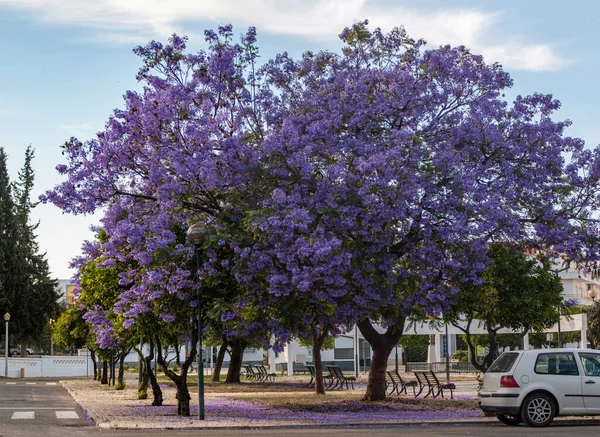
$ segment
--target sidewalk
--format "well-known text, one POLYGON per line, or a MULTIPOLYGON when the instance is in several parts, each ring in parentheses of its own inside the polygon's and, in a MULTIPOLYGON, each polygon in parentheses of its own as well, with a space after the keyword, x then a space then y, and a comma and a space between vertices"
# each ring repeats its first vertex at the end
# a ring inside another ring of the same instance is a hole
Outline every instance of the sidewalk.
POLYGON ((360 382, 354 390, 327 391, 327 396, 310 398, 308 408, 295 408, 294 399, 315 395, 309 393, 289 392, 265 392, 264 384, 258 392, 220 393, 205 393, 205 421, 197 420, 198 402, 197 393, 191 393, 191 417, 177 417, 176 390, 162 383, 164 406, 156 407, 151 406, 152 399, 137 400, 137 378, 128 374, 126 390, 118 391, 92 380, 66 380, 60 381, 87 413, 92 421, 100 428, 136 429, 247 428, 333 427, 337 426, 392 425, 430 423, 472 423, 496 421, 495 418, 485 417, 473 402, 459 402, 463 400, 475 400, 477 383, 473 381, 456 381, 455 402, 447 399, 425 400, 416 400, 411 396, 402 396, 401 402, 393 400, 382 402, 364 403, 359 401, 367 386, 360 382), (280 401, 284 407, 268 407, 260 398, 280 401))

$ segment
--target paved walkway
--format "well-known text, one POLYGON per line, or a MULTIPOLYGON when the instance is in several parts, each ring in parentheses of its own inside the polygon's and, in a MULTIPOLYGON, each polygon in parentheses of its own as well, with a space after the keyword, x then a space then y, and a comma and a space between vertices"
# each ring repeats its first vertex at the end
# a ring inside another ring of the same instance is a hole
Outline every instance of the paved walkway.
MULTIPOLYGON (((307 408, 294 408, 294 402, 286 403, 284 397, 306 396, 311 394, 295 392, 268 392, 269 399, 282 398, 282 404, 289 407, 269 408, 259 401, 260 396, 265 396, 264 385, 258 392, 220 393, 207 393, 205 397, 205 421, 197 420, 198 404, 197 394, 192 392, 191 417, 178 416, 174 388, 161 384, 164 400, 163 406, 151 407, 151 400, 136 400, 137 378, 129 374, 127 383, 128 389, 117 391, 91 380, 67 380, 62 383, 95 423, 102 428, 158 429, 163 428, 237 428, 258 427, 281 428, 315 426, 321 427, 423 423, 454 423, 495 421, 495 418, 486 418, 478 408, 449 400, 439 398, 434 401, 415 402, 413 396, 403 396, 408 402, 386 402, 362 403, 360 399, 367 385, 359 382, 354 390, 328 391, 326 397, 321 397, 307 408)), ((456 381, 455 400, 476 400, 477 381, 456 381)))

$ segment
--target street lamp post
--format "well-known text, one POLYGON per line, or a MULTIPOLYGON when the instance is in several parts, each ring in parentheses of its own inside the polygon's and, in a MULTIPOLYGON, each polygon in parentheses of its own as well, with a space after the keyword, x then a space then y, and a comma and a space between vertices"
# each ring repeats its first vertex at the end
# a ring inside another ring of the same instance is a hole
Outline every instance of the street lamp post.
POLYGON ((446 353, 445 359, 446 363, 446 383, 450 385, 450 358, 449 339, 448 328, 448 324, 446 321, 445 326, 445 331, 446 353))
POLYGON ((558 348, 561 348, 562 347, 561 336, 561 308, 560 305, 557 309, 559 316, 558 327, 557 340, 557 344, 558 348))
POLYGON ((10 317, 10 315, 7 311, 4 315, 5 327, 5 376, 7 379, 8 375, 8 363, 9 345, 8 328, 10 317))
POLYGON ((50 355, 52 356, 54 355, 53 350, 53 345, 54 347, 53 340, 53 331, 54 323, 56 322, 53 318, 49 319, 50 333, 50 355))
MULTIPOLYGON (((202 304, 200 292, 198 289, 197 300, 198 347, 198 361, 197 365, 198 373, 198 404, 199 402, 198 417, 199 420, 204 420, 204 375, 202 345, 202 304)), ((200 257, 199 250, 206 233, 206 229, 202 224, 198 223, 188 228, 187 235, 187 240, 195 246, 195 252, 197 272, 200 270, 200 257)))
POLYGON ((359 374, 359 349, 358 330, 357 325, 355 325, 354 343, 355 355, 355 377, 358 378, 359 374))

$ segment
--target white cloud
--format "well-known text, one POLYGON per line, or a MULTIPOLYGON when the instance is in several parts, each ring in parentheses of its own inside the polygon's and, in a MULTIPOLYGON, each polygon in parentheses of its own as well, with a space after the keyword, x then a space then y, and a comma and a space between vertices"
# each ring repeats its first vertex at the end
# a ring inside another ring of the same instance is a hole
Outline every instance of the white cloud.
POLYGON ((58 127, 62 130, 68 133, 68 135, 73 136, 80 138, 90 138, 94 136, 98 129, 99 128, 94 126, 91 122, 85 122, 83 123, 67 125, 62 125, 58 127))
POLYGON ((224 0, 218 1, 194 0, 0 0, 0 5, 31 12, 45 22, 88 28, 92 31, 95 39, 128 44, 143 43, 152 38, 163 39, 174 32, 185 34, 197 33, 197 29, 186 28, 183 24, 196 20, 207 20, 219 23, 239 22, 257 26, 260 32, 282 35, 293 35, 316 39, 333 39, 346 26, 357 20, 368 18, 372 25, 386 29, 403 24, 412 37, 426 39, 433 46, 444 44, 464 44, 476 52, 482 53, 489 62, 498 61, 508 69, 543 71, 560 69, 567 64, 550 44, 531 43, 517 35, 499 35, 494 32, 494 24, 500 20, 502 14, 498 12, 487 12, 477 9, 441 9, 429 11, 384 5, 377 0, 271 0, 224 0))

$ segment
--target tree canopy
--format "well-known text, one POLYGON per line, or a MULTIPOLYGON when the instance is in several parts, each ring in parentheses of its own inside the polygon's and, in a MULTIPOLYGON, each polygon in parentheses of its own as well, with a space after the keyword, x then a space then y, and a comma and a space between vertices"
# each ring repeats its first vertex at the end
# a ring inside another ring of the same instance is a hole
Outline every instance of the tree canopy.
MULTIPOLYGON (((156 41, 135 50, 144 62, 138 74, 144 90, 126 92, 123 109, 116 109, 97 138, 84 142, 72 138, 63 146, 67 162, 57 168, 68 179, 41 198, 75 214, 88 213, 105 207, 103 226, 110 238, 102 246, 109 267, 122 262, 135 267, 120 273, 120 282, 130 287, 120 298, 127 327, 166 295, 194 307, 197 289, 203 296, 220 286, 234 291, 220 319, 241 321, 235 329, 243 329, 244 314, 265 314, 258 322, 276 341, 312 332, 317 360, 320 343, 332 331, 357 322, 374 351, 366 399, 384 397, 386 359, 402 334, 405 317, 416 310, 430 314, 448 313, 460 288, 454 278, 480 287, 492 258, 488 252, 493 241, 515 242, 540 251, 551 249, 580 261, 597 258, 595 214, 600 162, 581 140, 563 135, 570 122, 552 119, 560 103, 549 95, 518 96, 511 105, 502 97, 513 81, 499 64, 489 64, 466 48, 445 46, 426 51, 424 41, 411 39, 401 27, 386 34, 362 21, 341 32, 342 52, 307 52, 297 61, 284 53, 257 68, 256 30, 252 27, 236 45, 231 25, 205 32, 208 49, 195 54, 186 53, 186 39, 174 35, 166 46, 156 41), (196 282, 190 264, 195 248, 183 239, 181 230, 200 221, 215 237, 207 242, 196 282), (373 324, 384 325, 386 332, 378 332, 373 324)), ((166 323, 181 323, 177 315, 166 306, 161 316, 166 323)))
POLYGON ((563 287, 559 277, 552 270, 548 263, 541 263, 534 257, 525 253, 522 247, 503 243, 495 243, 489 246, 488 255, 490 259, 486 271, 481 274, 483 281, 475 284, 463 282, 460 286, 460 291, 455 295, 453 310, 444 317, 465 332, 467 344, 471 350, 472 364, 480 370, 485 371, 498 356, 498 348, 497 331, 503 328, 511 329, 517 332, 520 340, 526 333, 542 331, 559 322, 560 308, 564 305, 562 295, 563 287), (471 329, 474 323, 481 323, 488 333, 484 343, 491 349, 482 362, 477 361, 476 344, 482 344, 471 337, 471 329))

